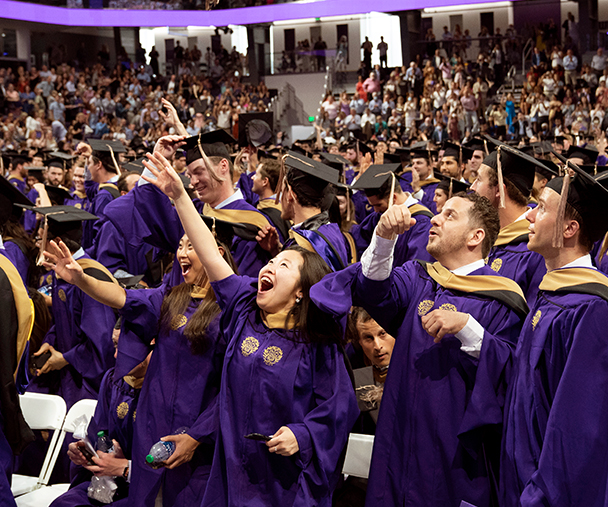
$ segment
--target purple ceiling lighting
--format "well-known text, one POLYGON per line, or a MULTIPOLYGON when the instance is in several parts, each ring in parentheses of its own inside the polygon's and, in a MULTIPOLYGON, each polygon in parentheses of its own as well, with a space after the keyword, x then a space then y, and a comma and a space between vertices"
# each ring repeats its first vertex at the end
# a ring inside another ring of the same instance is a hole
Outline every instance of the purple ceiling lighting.
MULTIPOLYGON (((369 0, 329 0, 309 2, 286 3, 262 6, 237 8, 228 10, 197 11, 167 10, 74 9, 41 5, 9 0, 0 0, 0 18, 69 26, 121 27, 212 26, 243 25, 304 18, 349 15, 368 13, 370 9, 369 0)), ((488 0, 483 2, 456 0, 410 0, 406 2, 391 0, 377 0, 373 3, 374 11, 389 12, 406 8, 409 10, 480 3, 489 3, 488 0)))

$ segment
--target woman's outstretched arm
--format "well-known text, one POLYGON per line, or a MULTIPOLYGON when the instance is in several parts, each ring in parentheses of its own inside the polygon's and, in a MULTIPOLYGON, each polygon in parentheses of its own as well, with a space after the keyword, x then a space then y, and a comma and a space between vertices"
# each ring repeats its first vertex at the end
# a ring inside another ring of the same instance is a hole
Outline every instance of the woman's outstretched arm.
POLYGON ((124 307, 126 300, 126 294, 125 289, 114 283, 102 281, 88 275, 84 272, 82 268, 72 256, 66 245, 60 239, 59 244, 52 240, 47 245, 47 249, 44 253, 45 260, 43 262, 43 266, 54 270, 58 277, 73 285, 75 285, 88 295, 103 304, 112 308, 119 309, 124 307))
POLYGON ((148 160, 142 162, 156 178, 155 180, 143 174, 142 178, 154 185, 173 200, 186 234, 205 269, 211 282, 224 279, 232 275, 233 271, 221 255, 217 247, 215 239, 207 226, 199 214, 187 193, 178 175, 164 156, 157 152, 152 154, 147 154, 148 160))

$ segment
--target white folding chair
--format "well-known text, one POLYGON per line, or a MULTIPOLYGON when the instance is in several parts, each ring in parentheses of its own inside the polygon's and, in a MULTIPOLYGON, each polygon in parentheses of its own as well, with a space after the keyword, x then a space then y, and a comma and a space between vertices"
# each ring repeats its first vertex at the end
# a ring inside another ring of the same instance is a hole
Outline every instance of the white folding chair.
MULTIPOLYGON (((58 497, 64 493, 69 489, 69 484, 55 484, 47 487, 52 471, 52 467, 48 467, 44 476, 46 485, 14 499, 18 507, 47 507, 58 497)), ((53 466, 62 448, 63 442, 67 433, 73 433, 75 429, 75 422, 81 415, 86 415, 90 421, 95 411, 97 401, 86 399, 81 400, 74 404, 65 417, 65 419, 53 453, 53 466)))
POLYGON ((16 474, 12 475, 12 485, 11 489, 14 497, 18 497, 48 484, 47 469, 54 466, 57 456, 54 452, 59 439, 66 414, 66 403, 60 396, 36 393, 27 393, 19 397, 21 409, 25 420, 31 429, 54 431, 39 475, 35 477, 16 474))

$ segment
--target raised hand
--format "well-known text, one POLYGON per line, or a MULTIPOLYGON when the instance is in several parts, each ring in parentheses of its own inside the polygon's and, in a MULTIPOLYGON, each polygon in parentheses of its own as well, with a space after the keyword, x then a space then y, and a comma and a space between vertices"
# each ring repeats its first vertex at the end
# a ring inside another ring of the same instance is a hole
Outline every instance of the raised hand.
POLYGON ((187 133, 184 126, 179 119, 179 117, 175 108, 171 102, 164 98, 161 98, 161 102, 162 106, 166 109, 166 114, 161 108, 158 113, 162 120, 171 126, 173 126, 177 132, 181 135, 186 135, 187 133))
POLYGON ((84 273, 81 266, 74 260, 68 248, 60 239, 58 244, 53 239, 46 244, 46 249, 43 254, 44 258, 42 265, 47 268, 54 270, 58 278, 60 278, 73 285, 77 285, 78 282, 82 277, 84 273))
POLYGON ((144 166, 156 177, 154 179, 142 174, 143 179, 157 187, 166 195, 170 198, 175 200, 184 195, 185 191, 183 184, 180 178, 166 158, 159 152, 155 152, 152 154, 146 154, 148 160, 143 160, 144 166))
POLYGON ((160 138, 155 145, 154 149, 154 153, 159 153, 163 155, 166 159, 172 158, 178 148, 184 144, 184 140, 187 136, 179 135, 168 135, 160 138))
POLYGON ((411 217, 411 214, 406 204, 394 205, 382 214, 376 229, 378 236, 388 239, 394 239, 395 236, 402 234, 416 223, 416 219, 411 217))
POLYGON ((262 248, 267 251, 273 256, 277 256, 281 248, 278 234, 275 228, 271 226, 266 226, 258 231, 256 239, 261 247, 262 248))

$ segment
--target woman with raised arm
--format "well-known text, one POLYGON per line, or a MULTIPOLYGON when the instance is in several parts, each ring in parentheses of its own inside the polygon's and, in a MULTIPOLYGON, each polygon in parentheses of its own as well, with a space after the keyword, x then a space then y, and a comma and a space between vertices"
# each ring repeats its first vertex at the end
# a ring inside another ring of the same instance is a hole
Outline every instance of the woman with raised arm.
MULTIPOLYGON (((225 346, 219 331, 219 307, 205 271, 188 238, 181 239, 177 255, 185 283, 168 289, 166 285, 151 290, 126 290, 116 284, 101 282, 84 273, 63 243, 50 243, 46 252, 45 266, 54 269, 59 276, 104 304, 119 310, 123 318, 121 345, 117 366, 118 375, 124 375, 147 356, 151 348, 150 342, 156 337, 154 350, 143 385, 136 414, 132 414, 135 424, 129 497, 136 505, 153 507, 159 495, 164 506, 199 505, 204 493, 214 451, 217 419, 217 397, 225 346), (151 447, 161 439, 176 442, 176 451, 159 469, 152 469, 144 460, 151 447), (173 435, 181 427, 189 428, 185 434, 173 435)), ((234 263, 228 249, 210 235, 210 247, 215 249, 228 271, 233 272, 234 263)))
POLYGON ((337 323, 313 304, 309 297, 310 287, 330 271, 319 255, 299 247, 285 249, 261 269, 257 280, 234 275, 227 264, 212 246, 212 235, 196 211, 175 171, 161 154, 155 152, 145 164, 157 179, 146 178, 173 199, 186 233, 192 240, 193 247, 206 270, 222 311, 221 326, 228 343, 219 398, 219 434, 210 477, 202 506, 246 505, 250 506, 331 505, 331 497, 340 473, 340 457, 358 413, 353 387, 346 368, 339 343, 342 333, 337 323))

